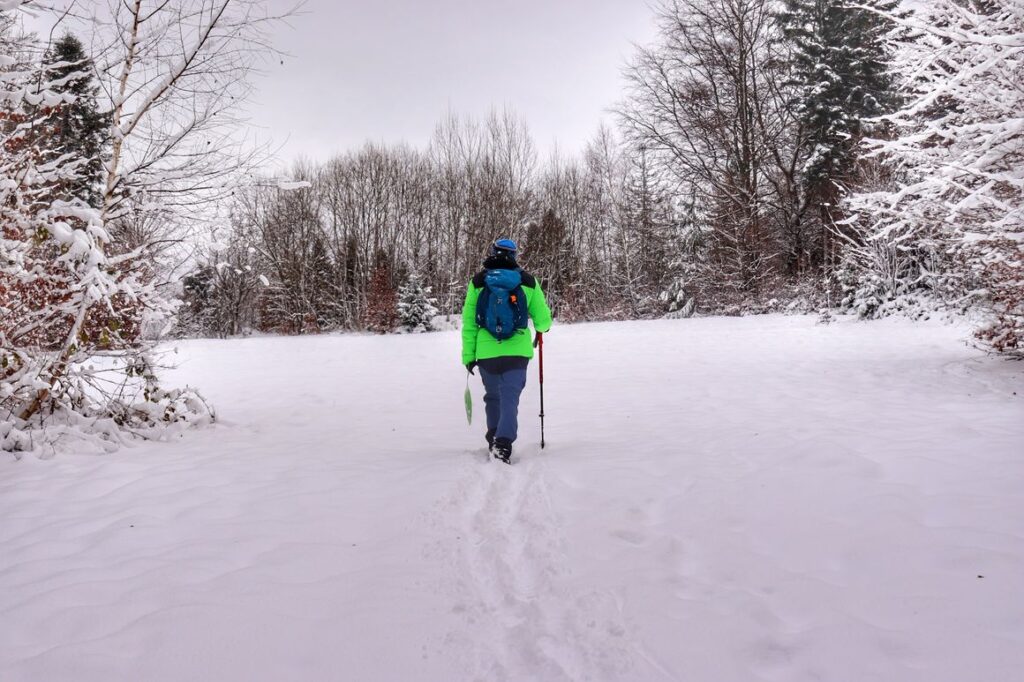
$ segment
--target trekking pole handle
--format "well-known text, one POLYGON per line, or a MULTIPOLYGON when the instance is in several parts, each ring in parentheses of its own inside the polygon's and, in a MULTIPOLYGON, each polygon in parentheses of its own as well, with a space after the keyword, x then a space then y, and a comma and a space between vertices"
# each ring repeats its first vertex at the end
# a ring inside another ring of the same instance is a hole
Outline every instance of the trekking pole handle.
MULTIPOLYGON (((541 392, 543 389, 543 333, 537 332, 534 345, 538 348, 539 360, 539 380, 541 387, 541 392)), ((541 400, 542 402, 541 409, 543 413, 543 393, 541 393, 541 400)))
POLYGON ((541 424, 541 439, 540 446, 542 450, 545 446, 544 427, 544 393, 543 389, 544 385, 543 362, 543 333, 537 332, 534 344, 538 349, 539 371, 540 405, 540 411, 539 415, 541 424))

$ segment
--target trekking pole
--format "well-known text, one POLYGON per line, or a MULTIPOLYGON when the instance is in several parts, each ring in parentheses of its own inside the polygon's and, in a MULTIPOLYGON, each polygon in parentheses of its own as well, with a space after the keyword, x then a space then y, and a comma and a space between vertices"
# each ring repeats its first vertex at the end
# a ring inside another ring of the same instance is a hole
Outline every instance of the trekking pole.
POLYGON ((534 346, 538 346, 539 364, 540 407, 541 435, 541 449, 545 448, 544 429, 544 404, 543 381, 544 377, 543 370, 543 333, 537 332, 534 346))

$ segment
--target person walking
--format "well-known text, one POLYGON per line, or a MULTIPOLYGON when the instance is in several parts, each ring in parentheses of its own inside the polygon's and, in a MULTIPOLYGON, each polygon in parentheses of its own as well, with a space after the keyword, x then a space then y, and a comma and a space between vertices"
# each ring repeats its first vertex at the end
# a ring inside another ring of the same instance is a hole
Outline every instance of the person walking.
POLYGON ((531 319, 537 334, 547 333, 552 324, 552 316, 539 281, 519 267, 516 260, 517 246, 513 240, 501 238, 492 243, 482 270, 473 277, 468 286, 462 316, 462 361, 470 375, 478 367, 485 390, 486 438, 491 455, 507 463, 511 460, 512 445, 517 438, 519 397, 526 383, 528 362, 533 356, 534 343, 527 326, 531 319))

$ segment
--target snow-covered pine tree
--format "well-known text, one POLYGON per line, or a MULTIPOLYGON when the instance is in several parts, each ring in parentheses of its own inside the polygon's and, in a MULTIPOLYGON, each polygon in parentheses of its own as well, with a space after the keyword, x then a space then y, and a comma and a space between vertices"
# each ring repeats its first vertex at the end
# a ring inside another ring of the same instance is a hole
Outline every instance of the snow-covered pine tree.
POLYGON ((671 277, 667 285, 663 286, 658 298, 663 315, 668 318, 683 318, 692 316, 696 312, 697 301, 694 296, 703 266, 701 260, 704 247, 705 232, 700 229, 699 222, 695 214, 695 203, 693 199, 687 200, 681 197, 676 200, 678 215, 675 225, 671 252, 672 256, 668 266, 671 277))
MULTIPOLYGON (((1024 0, 934 0, 914 4, 910 15, 900 16, 891 10, 883 13, 896 27, 891 34, 896 50, 893 61, 908 99, 903 107, 884 119, 896 129, 893 139, 870 140, 870 150, 892 168, 897 180, 893 186, 853 195, 848 204, 858 215, 861 250, 882 250, 897 262, 895 287, 929 286, 961 306, 966 301, 977 301, 990 315, 990 322, 978 330, 978 336, 998 351, 1024 352, 1024 88, 1024 0)), ((861 274, 862 283, 880 275, 868 253, 861 274)), ((880 297, 896 295, 891 283, 880 297)))
POLYGON ((422 278, 418 273, 412 272, 405 283, 400 288, 398 294, 398 314, 400 323, 405 331, 414 333, 419 332, 428 332, 433 330, 433 318, 437 316, 436 298, 431 297, 431 288, 424 285, 422 278))
POLYGON ((790 86, 794 91, 793 107, 803 131, 806 158, 801 175, 809 206, 817 209, 820 226, 818 244, 809 245, 813 263, 820 265, 828 256, 825 242, 839 217, 836 213, 841 186, 848 185, 853 175, 860 142, 870 126, 869 121, 892 110, 895 100, 894 89, 883 43, 887 27, 883 15, 896 12, 899 0, 783 0, 779 20, 790 47, 790 86))
POLYGON ((100 207, 102 196, 103 155, 110 135, 110 115, 100 110, 97 98, 99 88, 93 76, 94 67, 81 42, 68 32, 45 53, 43 61, 45 78, 52 83, 55 92, 72 95, 73 99, 46 109, 36 133, 40 138, 39 144, 49 158, 65 157, 65 163, 73 161, 80 164, 74 181, 56 188, 55 197, 67 200, 78 197, 94 208, 100 207))
POLYGON ((213 306, 215 267, 204 263, 182 278, 181 304, 177 311, 174 335, 186 338, 206 336, 212 332, 215 326, 215 312, 213 306))

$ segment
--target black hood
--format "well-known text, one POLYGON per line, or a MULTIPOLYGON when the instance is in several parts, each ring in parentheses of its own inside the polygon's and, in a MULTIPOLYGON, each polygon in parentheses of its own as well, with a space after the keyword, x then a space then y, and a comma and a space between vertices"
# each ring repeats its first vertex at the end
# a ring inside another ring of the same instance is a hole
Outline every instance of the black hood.
POLYGON ((520 268, 519 267, 514 258, 504 255, 488 256, 483 262, 483 267, 487 269, 508 269, 512 270, 520 268))

